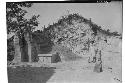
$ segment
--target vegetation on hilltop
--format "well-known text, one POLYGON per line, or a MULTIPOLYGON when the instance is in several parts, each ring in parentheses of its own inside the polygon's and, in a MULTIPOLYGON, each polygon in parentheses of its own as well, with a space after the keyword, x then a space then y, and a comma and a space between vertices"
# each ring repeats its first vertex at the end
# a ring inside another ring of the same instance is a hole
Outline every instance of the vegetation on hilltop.
POLYGON ((48 25, 48 27, 44 28, 43 33, 45 33, 46 37, 47 35, 55 45, 58 44, 62 45, 63 46, 69 47, 70 49, 71 50, 77 52, 77 50, 83 49, 80 51, 89 50, 89 44, 93 42, 97 42, 96 37, 100 36, 100 34, 105 36, 103 37, 110 36, 120 36, 122 35, 117 32, 111 32, 109 29, 107 30, 102 29, 101 26, 99 26, 93 22, 92 23, 91 19, 89 20, 83 17, 77 13, 73 13, 75 14, 71 14, 63 16, 55 23, 51 24, 53 25, 48 25))

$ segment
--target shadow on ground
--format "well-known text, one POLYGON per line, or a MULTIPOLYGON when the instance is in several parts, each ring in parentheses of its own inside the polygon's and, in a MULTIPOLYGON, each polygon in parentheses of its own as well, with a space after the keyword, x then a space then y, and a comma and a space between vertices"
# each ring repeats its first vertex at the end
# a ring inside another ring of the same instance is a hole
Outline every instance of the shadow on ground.
POLYGON ((8 83, 46 83, 54 73, 54 68, 49 68, 35 67, 34 68, 28 67, 19 67, 15 68, 8 68, 8 83))
POLYGON ((81 59, 82 57, 77 55, 70 50, 70 48, 64 46, 58 45, 56 45, 52 47, 52 52, 57 51, 55 52, 59 52, 60 56, 63 56, 63 59, 66 61, 75 61, 81 59))

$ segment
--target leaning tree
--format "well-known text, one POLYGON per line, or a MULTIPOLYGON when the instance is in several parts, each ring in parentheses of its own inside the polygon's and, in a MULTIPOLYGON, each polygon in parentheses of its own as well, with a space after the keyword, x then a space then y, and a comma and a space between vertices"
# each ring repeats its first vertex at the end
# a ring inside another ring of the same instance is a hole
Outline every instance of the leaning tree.
MULTIPOLYGON (((39 16, 34 15, 29 19, 24 18, 24 17, 27 12, 27 11, 22 8, 26 7, 28 8, 30 7, 34 4, 30 3, 25 3, 21 2, 23 3, 13 2, 7 2, 6 5, 6 20, 7 30, 7 34, 15 33, 19 39, 19 43, 20 47, 22 45, 24 45, 25 33, 28 33, 29 35, 29 39, 30 39, 32 31, 34 30, 37 25, 38 27, 38 23, 39 25, 37 18, 40 16, 38 15, 39 16)), ((31 47, 29 42, 27 42, 28 44, 28 51, 30 51, 31 47)), ((29 58, 29 60, 31 60, 30 57, 31 59, 31 54, 32 53, 28 52, 29 58)), ((22 51, 21 53, 23 53, 22 51)))

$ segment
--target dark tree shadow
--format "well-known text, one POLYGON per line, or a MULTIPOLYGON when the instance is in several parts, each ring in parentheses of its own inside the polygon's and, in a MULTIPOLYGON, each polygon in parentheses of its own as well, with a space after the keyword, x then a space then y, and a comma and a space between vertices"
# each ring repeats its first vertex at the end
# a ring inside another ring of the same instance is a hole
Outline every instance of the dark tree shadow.
POLYGON ((28 52, 28 45, 27 40, 26 42, 24 35, 20 40, 20 45, 21 57, 21 61, 24 62, 28 62, 29 61, 28 52))
POLYGON ((54 43, 51 41, 51 38, 47 37, 46 36, 43 32, 40 33, 39 31, 35 31, 32 35, 32 39, 33 37, 32 42, 37 43, 38 53, 39 54, 46 54, 52 51, 52 47, 54 43))
POLYGON ((46 83, 54 73, 54 68, 50 68, 36 67, 33 68, 29 67, 19 67, 15 68, 8 68, 8 83, 46 83))

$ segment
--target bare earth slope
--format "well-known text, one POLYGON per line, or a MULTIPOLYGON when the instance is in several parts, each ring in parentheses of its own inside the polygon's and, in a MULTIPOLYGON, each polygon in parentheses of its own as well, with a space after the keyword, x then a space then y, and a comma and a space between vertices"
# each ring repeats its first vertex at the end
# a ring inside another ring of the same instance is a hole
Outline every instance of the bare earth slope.
POLYGON ((56 68, 54 75, 46 82, 49 83, 117 83, 114 79, 111 73, 110 73, 106 71, 105 71, 101 73, 97 73, 93 72, 93 68, 94 64, 89 64, 85 62, 87 61, 82 59, 78 61, 74 61, 61 63, 58 65, 56 65, 57 69, 56 68))

